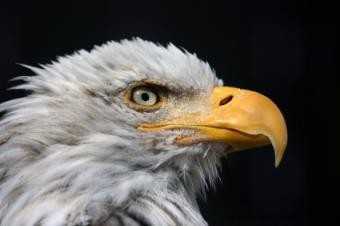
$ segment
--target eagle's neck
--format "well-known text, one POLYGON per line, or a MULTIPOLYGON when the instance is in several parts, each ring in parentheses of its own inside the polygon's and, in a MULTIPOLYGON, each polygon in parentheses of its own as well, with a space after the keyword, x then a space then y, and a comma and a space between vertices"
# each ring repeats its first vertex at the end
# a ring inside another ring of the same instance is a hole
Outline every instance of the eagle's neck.
POLYGON ((7 175, 0 185, 0 218, 5 226, 24 225, 38 225, 42 222, 53 222, 53 226, 67 222, 84 222, 78 225, 86 226, 86 222, 92 222, 96 225, 114 226, 121 221, 126 225, 189 225, 202 226, 206 224, 200 213, 195 200, 195 193, 178 175, 175 169, 171 167, 160 170, 142 166, 136 156, 134 162, 127 162, 123 155, 130 151, 118 148, 122 146, 119 140, 113 144, 111 140, 115 137, 105 136, 92 138, 76 146, 56 144, 48 147, 43 154, 30 159, 31 153, 23 147, 9 146, 0 152, 22 160, 8 168, 4 165, 7 175))

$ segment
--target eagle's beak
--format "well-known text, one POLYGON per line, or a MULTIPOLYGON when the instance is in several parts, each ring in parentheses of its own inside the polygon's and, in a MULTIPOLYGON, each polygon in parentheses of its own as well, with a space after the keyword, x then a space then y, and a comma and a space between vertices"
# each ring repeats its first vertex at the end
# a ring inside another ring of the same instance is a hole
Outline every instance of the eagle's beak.
POLYGON ((215 87, 213 91, 211 99, 212 109, 210 113, 199 113, 184 115, 173 120, 155 124, 140 124, 139 129, 145 131, 155 131, 167 129, 192 129, 198 131, 200 134, 193 137, 178 138, 177 143, 182 144, 191 144, 198 141, 215 141, 227 143, 232 147, 232 151, 242 150, 266 145, 272 143, 275 153, 275 165, 278 166, 281 160, 285 150, 287 142, 287 128, 283 117, 277 106, 268 98, 256 92, 229 87, 215 87))

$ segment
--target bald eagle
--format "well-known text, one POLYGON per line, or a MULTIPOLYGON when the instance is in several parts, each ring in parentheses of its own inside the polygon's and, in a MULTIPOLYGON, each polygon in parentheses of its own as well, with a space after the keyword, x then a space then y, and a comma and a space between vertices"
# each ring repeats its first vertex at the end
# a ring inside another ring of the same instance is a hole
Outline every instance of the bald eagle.
POLYGON ((266 97, 256 92, 230 87, 224 87, 208 64, 197 58, 197 56, 170 44, 166 47, 137 38, 117 42, 109 42, 90 51, 81 50, 71 55, 59 58, 50 64, 39 67, 26 66, 36 75, 17 77, 24 82, 14 88, 31 91, 28 96, 8 101, 0 105, 0 111, 5 112, 0 124, 0 226, 7 226, 170 226, 174 225, 197 226, 207 225, 200 212, 195 198, 217 179, 221 158, 232 152, 272 144, 275 151, 275 164, 279 164, 286 146, 287 134, 284 118, 274 103, 266 97))

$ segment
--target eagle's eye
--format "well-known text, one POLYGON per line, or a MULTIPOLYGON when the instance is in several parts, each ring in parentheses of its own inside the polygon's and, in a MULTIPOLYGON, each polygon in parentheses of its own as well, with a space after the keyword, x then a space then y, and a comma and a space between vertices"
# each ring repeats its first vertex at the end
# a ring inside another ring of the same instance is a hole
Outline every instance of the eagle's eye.
POLYGON ((163 88, 157 85, 148 83, 143 83, 141 84, 133 85, 126 90, 124 97, 125 101, 127 105, 135 110, 148 112, 157 110, 163 105, 166 98, 166 90, 163 88))
POLYGON ((144 86, 134 87, 131 93, 131 101, 132 101, 137 104, 146 106, 150 106, 154 105, 159 101, 159 97, 156 91, 151 89, 151 87, 144 86))

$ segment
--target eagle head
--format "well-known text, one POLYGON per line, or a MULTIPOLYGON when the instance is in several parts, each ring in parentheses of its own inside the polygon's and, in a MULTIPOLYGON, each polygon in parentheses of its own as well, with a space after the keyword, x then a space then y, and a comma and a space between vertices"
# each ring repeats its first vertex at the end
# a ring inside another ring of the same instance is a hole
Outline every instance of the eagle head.
POLYGON ((287 142, 287 132, 282 114, 271 100, 256 92, 230 87, 224 87, 208 64, 197 58, 195 54, 177 48, 171 44, 165 47, 138 39, 109 42, 90 51, 81 50, 72 55, 58 58, 56 62, 38 68, 27 66, 37 75, 18 77, 25 82, 14 88, 29 90, 31 95, 3 103, 0 110, 6 112, 0 124, 0 222, 7 226, 26 225, 56 226, 73 225, 207 225, 198 210, 195 197, 218 177, 218 168, 221 158, 232 152, 272 144, 275 151, 275 164, 279 164, 287 142))

